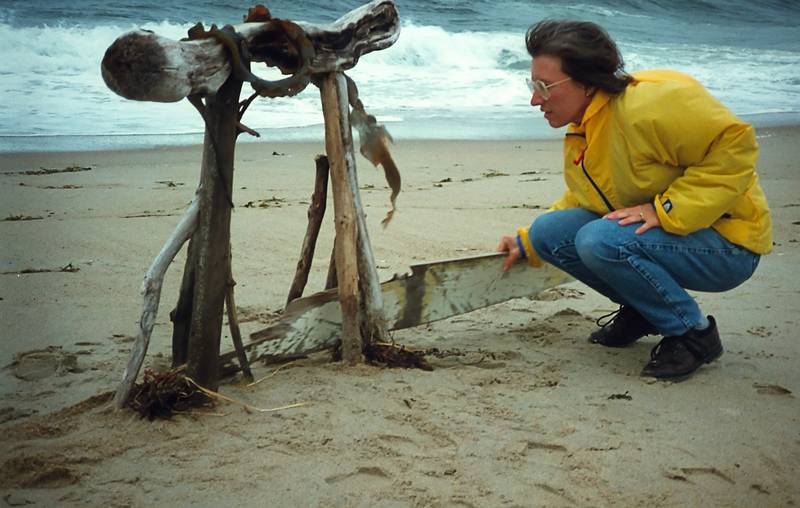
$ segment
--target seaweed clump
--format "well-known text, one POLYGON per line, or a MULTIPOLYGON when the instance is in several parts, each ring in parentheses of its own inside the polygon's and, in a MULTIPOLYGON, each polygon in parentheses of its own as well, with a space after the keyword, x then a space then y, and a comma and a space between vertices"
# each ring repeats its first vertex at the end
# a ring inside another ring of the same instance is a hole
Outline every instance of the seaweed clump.
POLYGON ((402 345, 397 345, 393 343, 376 342, 368 343, 364 348, 364 354, 367 360, 372 363, 379 363, 391 368, 401 367, 402 368, 416 368, 427 371, 432 371, 433 367, 426 360, 424 351, 411 350, 402 345))
POLYGON ((162 419, 170 419, 173 414, 187 411, 193 408, 213 406, 214 402, 212 398, 201 390, 179 371, 173 370, 162 373, 157 373, 150 369, 145 369, 142 383, 135 384, 126 405, 138 412, 142 418, 146 417, 151 421, 157 418, 162 419))

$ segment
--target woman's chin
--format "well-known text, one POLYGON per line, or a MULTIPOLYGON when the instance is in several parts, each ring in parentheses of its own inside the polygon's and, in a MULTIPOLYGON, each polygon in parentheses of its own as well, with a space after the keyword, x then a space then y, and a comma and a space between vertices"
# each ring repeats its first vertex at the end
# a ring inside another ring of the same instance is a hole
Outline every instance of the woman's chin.
POLYGON ((545 118, 549 125, 553 128, 558 128, 562 127, 567 123, 565 122, 561 122, 557 119, 548 115, 545 115, 545 118))

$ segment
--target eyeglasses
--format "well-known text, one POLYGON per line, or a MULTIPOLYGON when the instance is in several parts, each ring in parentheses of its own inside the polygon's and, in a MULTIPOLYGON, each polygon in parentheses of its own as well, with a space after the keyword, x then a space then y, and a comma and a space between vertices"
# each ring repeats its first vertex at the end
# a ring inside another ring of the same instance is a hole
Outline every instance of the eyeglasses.
POLYGON ((570 76, 564 79, 550 84, 546 84, 540 80, 531 80, 531 78, 527 77, 526 82, 529 89, 532 94, 538 92, 544 100, 548 100, 551 95, 549 89, 560 84, 571 80, 570 76))

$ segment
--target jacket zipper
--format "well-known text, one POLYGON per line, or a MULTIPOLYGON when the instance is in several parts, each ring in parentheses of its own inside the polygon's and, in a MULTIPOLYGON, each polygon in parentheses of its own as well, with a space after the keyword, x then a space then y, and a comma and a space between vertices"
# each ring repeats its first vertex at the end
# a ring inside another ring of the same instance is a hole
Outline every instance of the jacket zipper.
MULTIPOLYGON (((593 187, 599 195, 610 212, 614 212, 614 208, 595 182, 589 174, 585 166, 585 153, 588 147, 583 149, 577 159, 572 162, 576 165, 580 164, 585 175, 593 187)), ((585 134, 581 133, 567 133, 566 136, 573 136, 582 138, 586 138, 585 134)))
POLYGON ((591 177, 586 169, 583 153, 580 158, 580 163, 583 171, 585 175, 596 191, 602 199, 608 209, 609 212, 613 212, 614 208, 599 187, 591 177))

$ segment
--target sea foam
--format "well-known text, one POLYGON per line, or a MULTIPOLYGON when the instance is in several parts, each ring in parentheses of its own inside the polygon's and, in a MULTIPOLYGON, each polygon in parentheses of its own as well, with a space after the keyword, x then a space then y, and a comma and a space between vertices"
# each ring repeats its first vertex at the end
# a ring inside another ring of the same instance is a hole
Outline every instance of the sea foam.
MULTIPOLYGON (((543 124, 540 111, 529 106, 530 95, 523 82, 531 66, 524 44, 524 32, 457 30, 405 21, 396 44, 385 50, 365 55, 349 73, 358 84, 364 105, 400 137, 486 138, 495 135, 525 137, 542 134, 542 130, 524 128, 526 122, 543 124)), ((0 108, 0 152, 24 146, 18 139, 11 147, 8 138, 32 137, 66 139, 81 146, 80 140, 105 136, 129 136, 133 139, 150 139, 154 135, 196 141, 203 130, 202 121, 187 101, 165 104, 125 100, 109 90, 101 78, 100 63, 107 47, 121 34, 142 27, 174 40, 184 37, 190 25, 165 21, 142 25, 51 25, 17 27, 0 22, 0 63, 0 89, 5 107, 0 108)), ((797 113, 800 108, 800 84, 795 74, 800 65, 800 53, 792 50, 768 49, 641 40, 628 34, 617 39, 630 70, 667 67, 692 74, 738 114, 797 113)), ((273 139, 320 139, 323 133, 318 89, 311 86, 294 98, 256 99, 243 121, 273 139)), ((255 67, 261 76, 276 77, 259 63, 255 67)), ((243 86, 243 97, 252 93, 248 85, 243 86)))

